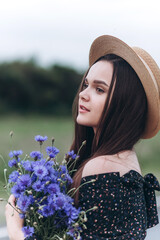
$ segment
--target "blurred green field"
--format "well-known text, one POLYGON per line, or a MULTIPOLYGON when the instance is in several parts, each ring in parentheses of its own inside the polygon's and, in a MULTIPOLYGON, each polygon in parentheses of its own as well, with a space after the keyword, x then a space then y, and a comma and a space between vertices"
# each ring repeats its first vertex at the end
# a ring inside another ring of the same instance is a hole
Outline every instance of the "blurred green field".
MULTIPOLYGON (((35 142, 34 137, 36 135, 48 136, 48 141, 44 144, 43 148, 45 151, 45 147, 51 145, 51 138, 54 137, 55 139, 55 146, 60 149, 59 160, 62 160, 63 156, 69 149, 72 141, 73 135, 73 123, 71 118, 60 118, 40 116, 28 116, 24 117, 20 116, 9 116, 7 117, 1 117, 0 122, 0 153, 7 162, 8 160, 8 153, 12 150, 17 150, 22 149, 24 154, 29 153, 34 150, 39 150, 39 145, 35 142), (9 134, 10 130, 14 132, 12 140, 9 134)), ((143 175, 152 171, 157 177, 160 181, 160 134, 159 134, 152 139, 148 140, 142 140, 137 144, 136 149, 142 170, 143 175)), ((4 178, 3 175, 4 163, 0 158, 0 179, 2 182, 4 178)))
MULTIPOLYGON (((46 146, 51 146, 51 140, 53 136, 55 139, 55 145, 60 151, 58 158, 61 162, 65 153, 67 153, 70 147, 72 141, 73 133, 73 124, 71 118, 59 118, 57 119, 53 117, 31 116, 26 117, 16 116, 11 116, 7 117, 1 117, 0 122, 0 155, 2 155, 6 162, 9 160, 8 153, 12 150, 23 150, 23 155, 28 154, 32 151, 40 150, 39 144, 33 139, 37 135, 48 136, 48 139, 41 148, 44 154, 46 146), (15 133, 11 139, 10 135, 11 130, 15 133)), ((1 158, 0 161, 0 172, 1 190, 2 192, 2 187, 4 179, 3 170, 5 166, 1 158)))

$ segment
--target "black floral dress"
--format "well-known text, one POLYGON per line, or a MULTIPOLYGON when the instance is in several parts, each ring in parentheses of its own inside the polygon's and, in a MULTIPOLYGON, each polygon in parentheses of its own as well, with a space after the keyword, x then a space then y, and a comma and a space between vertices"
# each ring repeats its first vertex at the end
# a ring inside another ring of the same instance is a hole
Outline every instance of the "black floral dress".
POLYGON ((81 181, 81 187, 79 193, 79 206, 85 210, 92 208, 93 206, 97 206, 98 208, 87 213, 88 220, 86 224, 87 228, 81 234, 83 240, 93 239, 96 240, 113 240, 111 239, 126 240, 128 239, 133 240, 143 240, 146 236, 146 229, 154 226, 158 224, 158 215, 155 194, 155 190, 160 191, 160 186, 158 181, 153 174, 148 174, 143 177, 137 172, 132 170, 121 177, 119 172, 114 172, 83 177, 81 181), (95 182, 86 183, 92 179, 96 179, 95 182))

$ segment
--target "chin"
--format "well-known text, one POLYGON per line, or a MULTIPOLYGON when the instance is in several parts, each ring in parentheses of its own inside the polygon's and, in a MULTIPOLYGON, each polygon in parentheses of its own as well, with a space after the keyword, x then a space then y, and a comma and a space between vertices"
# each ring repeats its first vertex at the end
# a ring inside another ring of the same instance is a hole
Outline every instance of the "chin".
POLYGON ((80 119, 77 117, 76 121, 78 125, 89 127, 91 127, 91 125, 87 122, 81 119, 80 119))

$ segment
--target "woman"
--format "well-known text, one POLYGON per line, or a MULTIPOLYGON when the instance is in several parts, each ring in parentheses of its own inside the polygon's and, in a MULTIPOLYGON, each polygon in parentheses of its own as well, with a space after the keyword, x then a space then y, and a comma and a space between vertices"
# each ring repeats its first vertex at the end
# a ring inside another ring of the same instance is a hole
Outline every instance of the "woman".
MULTIPOLYGON (((160 190, 159 183, 152 173, 142 177, 138 160, 134 150, 134 146, 140 138, 150 138, 156 135, 160 128, 160 108, 159 99, 160 77, 160 70, 154 61, 144 50, 137 48, 133 49, 120 40, 114 37, 105 35, 96 39, 91 46, 89 60, 90 66, 82 81, 81 85, 74 103, 75 107, 75 138, 71 148, 77 152, 82 142, 86 139, 86 146, 82 150, 79 159, 76 164, 77 172, 73 175, 74 181, 72 187, 76 187, 92 179, 96 181, 82 186, 75 196, 75 203, 84 210, 97 205, 97 209, 88 213, 88 220, 86 224, 87 228, 81 233, 82 239, 145 239, 146 233, 146 229, 157 224, 158 220, 155 196, 155 190, 160 190)), ((6 216, 9 235, 11 240, 18 240, 23 239, 23 235, 20 236, 23 223, 17 215, 11 217, 11 208, 7 204, 6 211, 6 216), (12 233, 14 228, 16 233, 12 233)), ((9 200, 13 205, 15 200, 12 195, 9 200)))

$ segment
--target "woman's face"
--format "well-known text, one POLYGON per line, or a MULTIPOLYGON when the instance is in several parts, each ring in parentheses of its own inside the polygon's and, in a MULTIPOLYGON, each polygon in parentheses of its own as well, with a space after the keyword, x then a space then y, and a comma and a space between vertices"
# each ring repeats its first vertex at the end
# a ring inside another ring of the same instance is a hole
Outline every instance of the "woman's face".
POLYGON ((100 60, 91 67, 85 79, 84 78, 83 88, 79 95, 79 103, 78 110, 77 123, 81 125, 93 127, 95 133, 100 119, 103 111, 107 96, 113 73, 113 65, 109 62, 105 60, 100 60))

